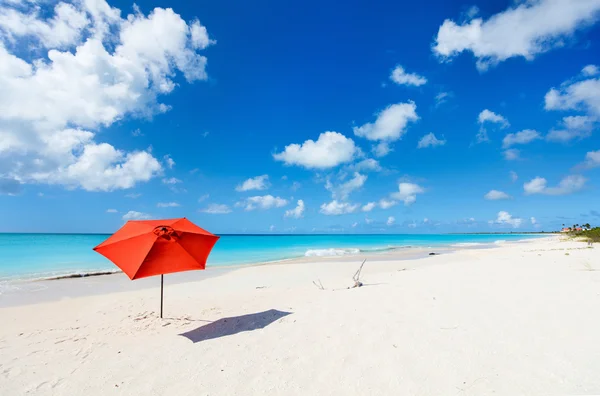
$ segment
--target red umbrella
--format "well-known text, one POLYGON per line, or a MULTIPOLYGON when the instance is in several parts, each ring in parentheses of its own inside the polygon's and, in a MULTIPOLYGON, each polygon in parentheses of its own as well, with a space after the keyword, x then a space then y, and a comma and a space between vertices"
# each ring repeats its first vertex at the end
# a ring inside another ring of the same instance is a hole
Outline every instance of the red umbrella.
POLYGON ((201 270, 205 269, 207 258, 219 237, 197 226, 185 218, 177 219, 129 221, 109 238, 93 249, 106 257, 121 269, 132 280, 161 274, 161 303, 160 316, 162 319, 163 303, 163 274, 192 270, 201 270))

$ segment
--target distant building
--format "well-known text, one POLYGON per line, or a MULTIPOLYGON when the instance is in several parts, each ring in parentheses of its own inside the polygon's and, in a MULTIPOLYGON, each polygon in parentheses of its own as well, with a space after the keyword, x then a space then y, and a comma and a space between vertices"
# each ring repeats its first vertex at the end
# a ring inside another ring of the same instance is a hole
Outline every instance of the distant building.
POLYGON ((571 228, 569 227, 564 227, 566 228, 562 228, 561 232, 566 233, 566 232, 570 232, 571 230, 571 228))

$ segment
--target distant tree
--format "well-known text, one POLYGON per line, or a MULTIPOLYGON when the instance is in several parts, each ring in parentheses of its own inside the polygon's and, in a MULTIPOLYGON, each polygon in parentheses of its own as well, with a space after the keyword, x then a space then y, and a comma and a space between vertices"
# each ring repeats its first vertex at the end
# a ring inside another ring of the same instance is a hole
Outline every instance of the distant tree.
POLYGON ((590 228, 591 230, 591 225, 588 223, 587 223, 583 225, 583 227, 589 230, 590 228))

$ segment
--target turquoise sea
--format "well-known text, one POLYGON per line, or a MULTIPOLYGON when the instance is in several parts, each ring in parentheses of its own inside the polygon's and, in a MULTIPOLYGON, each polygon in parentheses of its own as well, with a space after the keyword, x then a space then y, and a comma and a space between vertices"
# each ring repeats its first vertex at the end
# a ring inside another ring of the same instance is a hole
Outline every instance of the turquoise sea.
MULTIPOLYGON (((222 235, 209 258, 207 266, 226 266, 274 261, 309 256, 334 256, 420 247, 473 246, 491 244, 501 241, 512 241, 536 237, 531 235, 505 234, 481 235, 430 235, 222 235)), ((117 270, 113 264, 102 256, 91 250, 110 235, 94 234, 0 234, 0 281, 27 279, 37 279, 74 274, 84 274, 117 270)))

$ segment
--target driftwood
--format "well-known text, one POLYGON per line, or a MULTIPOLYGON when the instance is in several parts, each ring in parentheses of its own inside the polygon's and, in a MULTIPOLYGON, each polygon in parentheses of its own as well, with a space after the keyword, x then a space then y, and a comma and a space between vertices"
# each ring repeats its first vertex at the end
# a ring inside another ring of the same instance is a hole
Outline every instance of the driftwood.
POLYGON ((321 290, 325 290, 324 286, 323 286, 321 281, 320 280, 319 278, 318 283, 314 281, 313 282, 314 285, 321 290))
POLYGON ((363 284, 360 280, 360 275, 363 267, 366 262, 366 259, 365 259, 360 266, 356 272, 353 277, 354 285, 351 287, 354 288, 363 286, 363 284))

